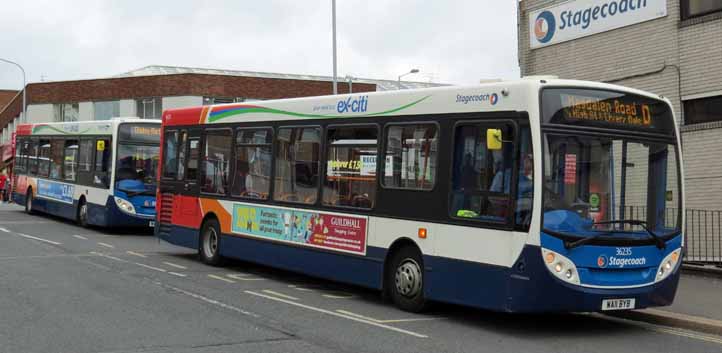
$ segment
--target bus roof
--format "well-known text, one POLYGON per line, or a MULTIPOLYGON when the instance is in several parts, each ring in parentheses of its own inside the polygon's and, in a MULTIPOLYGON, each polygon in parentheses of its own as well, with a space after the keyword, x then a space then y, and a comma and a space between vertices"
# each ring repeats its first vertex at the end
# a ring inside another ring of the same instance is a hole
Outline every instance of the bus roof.
POLYGON ((543 87, 572 87, 619 91, 659 99, 663 98, 647 92, 611 84, 587 81, 567 80, 536 76, 508 81, 493 82, 472 86, 453 86, 408 90, 377 92, 365 92, 348 94, 224 104, 165 110, 162 117, 164 125, 190 125, 241 122, 252 122, 286 120, 325 119, 350 118, 449 113, 509 111, 528 111, 538 105, 538 92, 543 87))
POLYGON ((111 135, 118 124, 125 123, 153 123, 160 124, 161 120, 143 119, 136 117, 120 117, 108 120, 98 121, 63 122, 47 123, 23 124, 17 125, 17 136, 40 135, 111 135))

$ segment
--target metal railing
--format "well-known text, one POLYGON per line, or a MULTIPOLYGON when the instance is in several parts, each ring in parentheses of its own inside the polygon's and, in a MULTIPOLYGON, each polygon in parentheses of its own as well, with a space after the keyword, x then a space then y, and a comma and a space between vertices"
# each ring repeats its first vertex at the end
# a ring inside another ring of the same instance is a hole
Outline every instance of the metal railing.
MULTIPOLYGON (((684 232, 685 240, 685 252, 683 256, 683 261, 690 263, 707 263, 722 264, 722 211, 718 210, 709 210, 687 209, 685 212, 685 220, 686 220, 684 232)), ((645 220, 647 217, 647 211, 645 206, 627 206, 625 209, 625 219, 638 219, 645 220)), ((676 226, 678 215, 678 209, 674 208, 668 208, 665 212, 665 224, 668 228, 676 226)))

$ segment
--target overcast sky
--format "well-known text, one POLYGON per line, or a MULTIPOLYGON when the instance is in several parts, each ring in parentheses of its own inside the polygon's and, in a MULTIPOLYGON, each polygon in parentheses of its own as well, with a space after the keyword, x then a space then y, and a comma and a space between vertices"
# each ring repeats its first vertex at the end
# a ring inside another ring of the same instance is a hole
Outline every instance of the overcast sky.
MULTIPOLYGON (((149 65, 164 65, 332 76, 331 0, 198 1, 182 0, 168 1, 24 0, 3 2, 0 12, 0 57, 18 62, 26 69, 28 82, 66 80, 107 77, 149 65)), ((425 0, 337 0, 338 76, 350 75, 367 78, 394 79, 400 74, 418 67, 420 74, 405 76, 409 80, 473 85, 481 79, 518 77, 516 13, 516 1, 502 0, 425 0)), ((20 70, 0 62, 0 88, 21 88, 20 70)))

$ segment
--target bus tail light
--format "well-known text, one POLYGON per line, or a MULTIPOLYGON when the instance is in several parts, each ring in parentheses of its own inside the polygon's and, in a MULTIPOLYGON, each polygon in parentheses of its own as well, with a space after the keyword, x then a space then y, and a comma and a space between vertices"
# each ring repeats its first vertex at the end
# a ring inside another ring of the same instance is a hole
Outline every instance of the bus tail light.
POLYGON ((569 259, 553 251, 545 249, 542 249, 542 254, 546 265, 549 271, 555 276, 565 282, 579 285, 580 283, 578 272, 574 263, 569 259))

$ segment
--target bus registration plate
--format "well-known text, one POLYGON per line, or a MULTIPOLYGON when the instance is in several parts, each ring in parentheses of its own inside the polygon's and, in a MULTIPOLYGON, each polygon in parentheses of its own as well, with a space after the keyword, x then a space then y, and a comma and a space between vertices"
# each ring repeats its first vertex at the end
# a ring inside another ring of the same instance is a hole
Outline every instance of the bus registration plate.
POLYGON ((602 311, 615 310, 620 310, 635 309, 635 298, 626 298, 624 299, 607 299, 602 301, 602 311))

